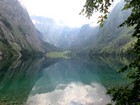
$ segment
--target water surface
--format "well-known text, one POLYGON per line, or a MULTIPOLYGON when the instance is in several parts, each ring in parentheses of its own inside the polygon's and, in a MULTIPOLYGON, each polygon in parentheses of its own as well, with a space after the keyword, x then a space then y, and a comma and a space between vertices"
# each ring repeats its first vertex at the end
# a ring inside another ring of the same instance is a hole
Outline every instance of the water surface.
POLYGON ((114 86, 122 85, 126 83, 123 78, 125 74, 120 74, 116 72, 118 68, 122 67, 124 64, 128 64, 129 63, 127 59, 126 58, 118 57, 114 58, 110 57, 105 58, 103 57, 94 57, 92 60, 76 58, 77 59, 62 60, 39 58, 41 59, 29 59, 25 61, 21 60, 16 61, 12 62, 10 61, 8 62, 4 61, 0 63, 0 104, 5 105, 41 105, 104 105, 110 102, 111 100, 111 96, 107 95, 106 94, 106 89, 111 87, 114 86))

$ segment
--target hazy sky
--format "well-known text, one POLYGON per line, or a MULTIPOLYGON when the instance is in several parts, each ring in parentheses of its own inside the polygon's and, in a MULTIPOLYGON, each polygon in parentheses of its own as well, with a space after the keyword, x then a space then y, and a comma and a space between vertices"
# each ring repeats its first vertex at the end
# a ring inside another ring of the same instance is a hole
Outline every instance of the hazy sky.
POLYGON ((64 24, 72 27, 77 26, 79 26, 86 23, 97 23, 97 20, 98 14, 93 15, 93 18, 89 20, 90 19, 85 18, 85 16, 83 16, 79 15, 79 14, 82 9, 83 5, 84 5, 86 0, 18 0, 22 2, 28 11, 30 15, 42 16, 50 18, 52 18, 59 24, 64 24))

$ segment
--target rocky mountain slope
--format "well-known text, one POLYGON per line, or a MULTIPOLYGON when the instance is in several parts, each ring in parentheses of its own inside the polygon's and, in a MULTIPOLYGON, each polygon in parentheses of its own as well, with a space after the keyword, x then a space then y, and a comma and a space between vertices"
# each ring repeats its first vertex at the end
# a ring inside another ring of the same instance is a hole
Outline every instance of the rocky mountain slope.
POLYGON ((14 56, 18 57, 22 55, 26 55, 39 52, 42 53, 44 53, 46 50, 46 46, 52 46, 47 43, 43 42, 40 37, 40 36, 34 26, 25 8, 22 7, 20 3, 16 0, 0 0, 0 52, 1 52, 3 56, 14 56), (46 45, 44 48, 44 44, 46 45))

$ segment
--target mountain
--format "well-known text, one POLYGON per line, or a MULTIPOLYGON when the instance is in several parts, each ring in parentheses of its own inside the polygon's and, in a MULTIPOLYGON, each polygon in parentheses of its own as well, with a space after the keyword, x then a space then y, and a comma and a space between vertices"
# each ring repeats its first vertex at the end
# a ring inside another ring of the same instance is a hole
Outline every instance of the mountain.
POLYGON ((73 28, 65 27, 66 26, 61 26, 57 25, 55 21, 53 19, 39 16, 31 16, 32 21, 34 22, 35 26, 43 35, 42 38, 43 36, 44 41, 49 42, 51 44, 60 48, 68 48, 70 44, 70 42, 71 44, 74 36, 75 38, 77 33, 78 33, 77 29, 73 28), (73 35, 69 35, 70 33, 74 33, 73 35))
POLYGON ((131 38, 131 36, 133 32, 133 27, 128 28, 128 27, 118 27, 123 21, 127 19, 131 12, 131 10, 127 10, 122 11, 124 4, 124 2, 119 2, 110 13, 109 12, 108 18, 104 24, 104 27, 99 29, 99 33, 97 35, 95 44, 92 46, 92 50, 91 53, 94 54, 125 54, 129 52, 132 48, 132 44, 136 41, 135 40, 131 38))
POLYGON ((42 41, 41 38, 40 33, 39 35, 33 24, 28 14, 28 13, 25 8, 22 7, 20 3, 16 0, 0 0, 0 51, 4 57, 5 56, 19 57, 22 55, 27 55, 39 52, 42 53, 46 52, 46 49, 44 48, 44 44, 47 46, 51 46, 51 45, 42 41))
POLYGON ((131 10, 123 11, 122 11, 124 4, 124 2, 122 1, 116 4, 116 5, 110 13, 109 12, 108 18, 105 22, 103 28, 98 27, 100 26, 92 27, 88 24, 83 25, 82 27, 76 28, 72 28, 65 26, 61 26, 57 25, 55 21, 52 19, 44 17, 34 16, 31 17, 32 21, 34 21, 34 24, 37 29, 42 33, 44 41, 45 41, 54 45, 60 48, 67 49, 71 50, 75 52, 80 53, 83 55, 90 53, 90 55, 97 54, 125 54, 129 52, 132 48, 132 45, 135 41, 136 40, 131 38, 131 34, 133 33, 133 27, 128 27, 130 28, 124 27, 122 27, 118 28, 118 27, 123 21, 127 19, 131 12, 131 10))
POLYGON ((86 49, 90 48, 89 44, 90 45, 94 44, 97 34, 99 30, 99 28, 97 27, 93 27, 88 24, 86 24, 84 25, 80 28, 79 27, 79 32, 76 39, 75 38, 75 42, 71 45, 71 49, 75 49, 73 50, 80 49, 86 49))
POLYGON ((98 28, 96 27, 92 27, 88 24, 83 25, 82 27, 76 28, 72 28, 67 26, 63 26, 57 25, 57 23, 52 19, 44 17, 38 16, 31 16, 32 22, 33 20, 35 27, 43 34, 42 38, 43 36, 44 41, 48 42, 53 45, 60 48, 72 50, 76 50, 80 48, 79 46, 83 46, 83 48, 87 48, 87 44, 90 42, 91 42, 90 45, 93 42, 98 31, 98 28))

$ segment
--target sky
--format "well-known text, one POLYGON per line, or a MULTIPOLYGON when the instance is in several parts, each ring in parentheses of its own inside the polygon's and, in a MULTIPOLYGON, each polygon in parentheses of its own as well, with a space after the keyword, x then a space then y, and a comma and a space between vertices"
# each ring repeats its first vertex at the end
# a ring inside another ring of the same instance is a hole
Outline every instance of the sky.
POLYGON ((92 18, 90 20, 85 17, 86 16, 79 15, 80 11, 82 10, 83 6, 84 5, 86 0, 18 0, 22 3, 29 13, 30 17, 31 15, 40 16, 51 18, 55 20, 57 24, 62 25, 64 25, 72 27, 78 27, 88 23, 94 25, 92 26, 97 25, 97 19, 99 15, 99 13, 94 14, 92 18))

